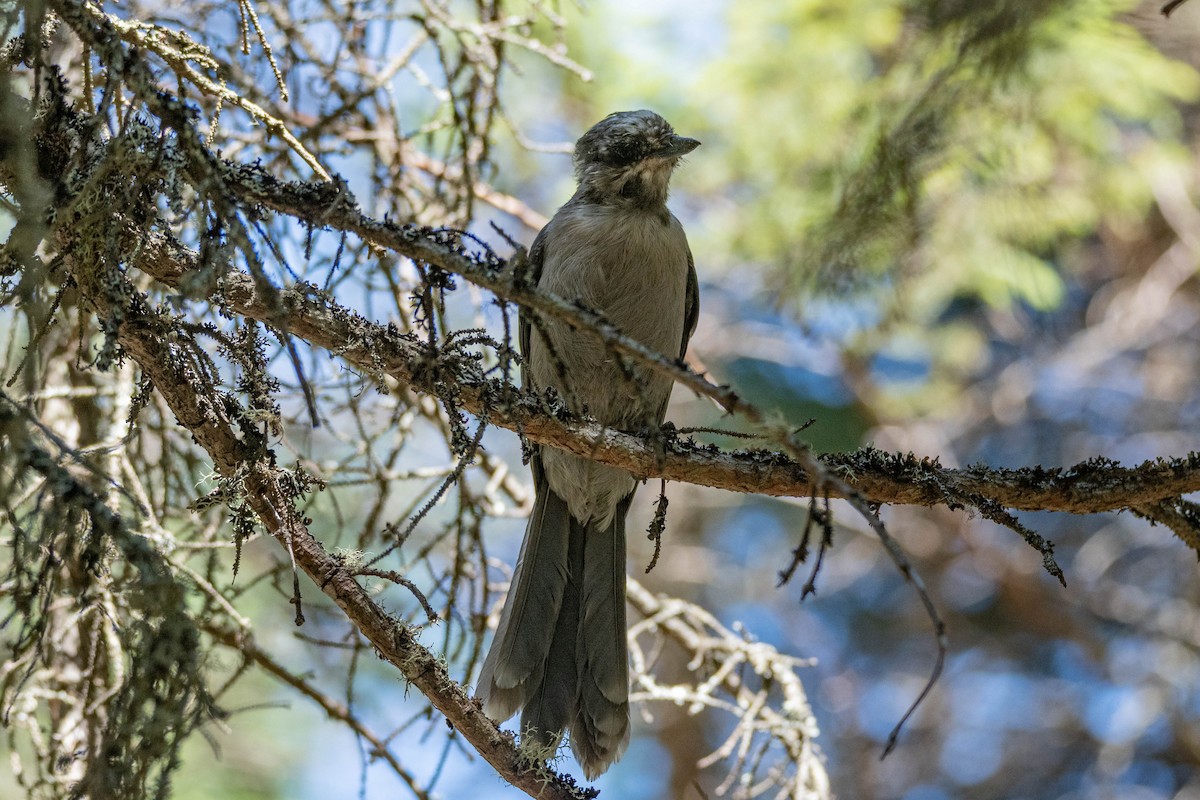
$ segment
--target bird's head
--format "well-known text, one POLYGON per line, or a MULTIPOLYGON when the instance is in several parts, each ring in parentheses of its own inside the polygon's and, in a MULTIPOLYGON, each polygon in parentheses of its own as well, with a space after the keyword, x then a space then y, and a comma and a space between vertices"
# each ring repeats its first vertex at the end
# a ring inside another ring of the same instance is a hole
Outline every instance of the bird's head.
POLYGON ((614 112, 592 127, 577 142, 574 155, 575 172, 582 192, 600 201, 642 207, 657 207, 665 204, 670 176, 679 159, 699 146, 699 141, 677 135, 669 123, 659 115, 649 110, 614 112))

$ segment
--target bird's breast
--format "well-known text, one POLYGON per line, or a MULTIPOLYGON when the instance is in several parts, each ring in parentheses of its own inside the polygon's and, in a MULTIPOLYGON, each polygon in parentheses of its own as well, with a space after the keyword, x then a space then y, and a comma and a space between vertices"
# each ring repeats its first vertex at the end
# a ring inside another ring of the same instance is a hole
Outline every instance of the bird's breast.
MULTIPOLYGON (((633 211, 590 205, 582 207, 564 207, 550 224, 539 287, 569 300, 577 301, 601 313, 626 335, 669 358, 677 356, 683 335, 688 267, 688 247, 682 227, 669 212, 633 211)), ((576 330, 557 320, 545 320, 533 330, 527 367, 537 387, 554 387, 577 414, 585 411, 605 424, 629 430, 661 420, 671 388, 671 378, 647 369, 621 364, 619 357, 600 337, 589 331, 576 330)))
POLYGON ((601 207, 568 216, 562 230, 554 237, 555 247, 547 251, 540 286, 567 299, 577 300, 599 312, 630 337, 655 350, 674 357, 682 340, 688 264, 687 240, 679 222, 664 209, 659 213, 601 207))

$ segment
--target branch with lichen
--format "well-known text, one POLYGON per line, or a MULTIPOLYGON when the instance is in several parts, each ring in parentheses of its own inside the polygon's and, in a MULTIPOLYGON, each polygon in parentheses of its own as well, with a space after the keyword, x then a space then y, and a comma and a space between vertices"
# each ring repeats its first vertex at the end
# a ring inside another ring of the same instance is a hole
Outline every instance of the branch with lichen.
MULTIPOLYGON (((510 734, 501 731, 449 675, 438 657, 418 642, 414 631, 384 611, 335 557, 328 553, 311 531, 309 522, 296 506, 306 487, 276 466, 274 454, 261 443, 247 442, 239 432, 238 421, 229 415, 230 403, 207 388, 204 380, 164 334, 163 319, 146 308, 144 299, 122 278, 94 261, 73 259, 69 231, 61 245, 72 274, 87 300, 103 318, 120 319, 117 339, 212 460, 218 473, 228 479, 238 479, 243 499, 266 531, 276 538, 291 557, 294 568, 303 572, 331 598, 374 648, 432 703, 467 741, 506 780, 537 798, 575 798, 584 796, 570 778, 552 774, 542 767, 528 763, 510 734), (120 295, 129 298, 128 304, 119 308, 113 301, 113 286, 121 287, 120 295)), ((295 597, 297 622, 304 620, 298 592, 295 597)))
POLYGON ((630 626, 630 648, 636 679, 635 699, 676 705, 692 716, 709 707, 728 712, 737 720, 726 740, 698 764, 703 768, 725 760, 731 765, 716 794, 742 800, 763 796, 829 800, 833 792, 816 742, 818 726, 797 671, 812 663, 781 653, 773 647, 722 625, 714 616, 691 602, 655 595, 631 578, 626 586, 629 602, 643 618, 630 626), (650 661, 660 655, 666 639, 682 650, 688 659, 688 681, 667 686, 653 676, 650 661), (772 691, 782 695, 782 701, 771 701, 772 691))
MULTIPOLYGON (((443 269, 537 313, 592 330, 619 355, 673 377, 679 384, 768 429, 768 435, 783 451, 716 452, 712 447, 676 441, 666 454, 654 444, 583 421, 549 420, 531 397, 506 405, 497 401, 514 397, 513 388, 472 373, 466 360, 444 351, 434 353, 351 314, 303 285, 283 290, 229 271, 222 290, 237 311, 344 356, 366 370, 381 368, 398 380, 443 397, 453 396, 465 409, 503 427, 521 431, 530 439, 628 469, 640 478, 655 477, 775 496, 858 496, 870 502, 979 507, 972 499, 1010 509, 1091 513, 1135 508, 1168 525, 1189 545, 1200 550, 1200 533, 1186 525, 1186 515, 1152 511, 1163 503, 1176 508, 1182 495, 1200 489, 1200 454, 1161 459, 1126 468, 1100 458, 1063 469, 994 470, 980 465, 961 469, 944 468, 934 460, 867 449, 817 460, 784 427, 767 424, 768 416, 729 387, 715 385, 677 360, 654 352, 626 336, 596 312, 537 289, 523 279, 520 253, 510 264, 468 253, 456 238, 415 225, 375 220, 362 213, 343 183, 282 182, 258 168, 219 160, 192 138, 192 147, 200 150, 206 173, 236 205, 266 207, 299 220, 318 221, 323 227, 356 235, 372 246, 443 269)), ((127 54, 123 71, 142 91, 142 99, 169 124, 184 124, 178 105, 164 92, 155 90, 149 74, 127 54)), ((159 252, 147 272, 174 284, 189 268, 186 250, 175 248, 173 253, 159 252)), ((104 34, 104 20, 78 31, 96 48, 119 46, 104 34)), ((74 0, 60 0, 64 9, 74 10, 74 0)))
MULTIPOLYGON (((573 797, 577 788, 539 768, 484 716, 407 625, 383 611, 356 578, 367 575, 409 579, 329 555, 303 512, 308 478, 280 468, 267 437, 283 438, 264 358, 235 359, 248 408, 221 386, 199 339, 230 340, 217 326, 174 321, 147 298, 165 294, 172 309, 207 304, 232 320, 255 354, 257 331, 266 326, 293 357, 315 424, 320 412, 291 344, 300 341, 324 350, 377 384, 416 398, 435 420, 458 461, 437 473, 439 488, 405 526, 383 526, 398 546, 451 485, 459 481, 488 424, 504 427, 537 444, 558 447, 632 473, 762 495, 846 499, 877 533, 901 572, 921 585, 875 511, 879 504, 941 505, 972 510, 1017 532, 1042 554, 1047 570, 1061 578, 1051 546, 1010 512, 1047 509, 1079 514, 1127 509, 1170 528, 1200 551, 1200 513, 1182 496, 1200 489, 1200 454, 1164 459, 1128 468, 1098 458, 1066 469, 945 468, 935 460, 865 449, 817 458, 797 435, 728 387, 715 385, 674 358, 650 351, 589 309, 539 290, 526 279, 522 252, 508 260, 467 250, 462 232, 419 225, 420 212, 398 218, 363 212, 342 181, 284 182, 267 167, 221 156, 211 147, 216 115, 202 136, 193 100, 164 89, 154 65, 167 64, 181 81, 217 103, 235 106, 276 134, 320 176, 323 168, 306 147, 336 114, 314 121, 312 138, 290 134, 289 115, 269 104, 232 98, 209 53, 187 39, 165 37, 161 29, 121 21, 80 0, 55 0, 51 3, 103 68, 106 102, 123 103, 116 132, 104 138, 104 107, 73 116, 54 106, 1 122, 0 176, 21 208, 18 228, 0 255, 0 278, 26 269, 59 297, 78 295, 96 315, 103 345, 95 363, 102 369, 130 355, 139 365, 165 416, 211 458, 220 487, 212 499, 229 503, 237 548, 257 523, 276 539, 290 564, 297 621, 304 619, 296 574, 307 573, 374 647, 507 779, 532 794, 573 797), (755 424, 769 448, 723 451, 668 428, 642 436, 615 431, 566 413, 552 398, 525 393, 513 385, 511 335, 497 343, 482 331, 435 331, 440 294, 453 288, 456 275, 537 319, 552 318, 595 333, 619 359, 661 372, 755 424), (329 231, 384 259, 414 265, 421 278, 412 288, 424 324, 381 325, 337 303, 331 294, 307 283, 270 280, 253 238, 272 222, 329 231), (189 229, 198 251, 182 246, 170 233, 189 229), (141 200, 110 204, 119 190, 141 200), (185 208, 180 185, 200 199, 185 208), (50 256, 43 264, 36 250, 45 237, 50 256), (106 236, 86 240, 88 230, 103 229, 106 236), (473 435, 463 411, 478 418, 473 435), (158 199, 177 216, 169 223, 158 199)), ((390 142, 397 169, 411 167, 487 200, 478 171, 486 156, 490 106, 462 123, 462 161, 453 165, 412 153, 410 140, 390 142)), ((719 656, 721 685, 748 713, 720 753, 735 759, 735 774, 755 763, 757 723, 775 720, 761 692, 745 691, 733 669, 750 661, 752 648, 730 646, 719 656)), ((497 66, 497 44, 514 36, 499 20, 457 27, 431 2, 424 37, 436 37, 433 22, 448 27, 474 64, 497 66)), ((713 626, 699 616, 683 617, 630 587, 631 599, 658 621, 653 631, 702 650, 713 626)), ((797 760, 811 758, 811 735, 782 725, 773 740, 797 760)), ((268 39, 248 2, 240 7, 265 49, 268 39)), ((484 80, 474 100, 487 104, 496 84, 484 80)), ((944 654, 941 620, 922 590, 944 654)), ((398 193, 420 194, 419 182, 399 181, 398 193)), ((407 584, 432 618, 434 609, 415 584, 407 584)), ((480 546, 477 573, 486 585, 487 563, 480 546)), ((380 484, 396 473, 382 467, 370 477, 380 484)), ((421 131, 432 134, 449 123, 434 118, 421 131)), ((371 129, 361 141, 383 141, 389 134, 371 129)), ((812 518, 828 528, 828 512, 812 518)), ((347 110, 361 97, 342 97, 347 110)), ((795 562, 809 555, 803 541, 795 562)))

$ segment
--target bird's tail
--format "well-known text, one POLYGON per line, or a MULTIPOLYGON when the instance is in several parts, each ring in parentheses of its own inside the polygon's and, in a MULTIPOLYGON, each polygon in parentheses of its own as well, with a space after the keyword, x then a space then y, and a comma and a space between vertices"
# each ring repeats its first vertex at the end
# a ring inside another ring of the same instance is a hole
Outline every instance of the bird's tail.
POLYGON ((632 495, 621 501, 609 526, 583 525, 570 516, 564 500, 542 480, 501 620, 481 673, 478 692, 488 716, 502 721, 522 709, 522 734, 548 747, 556 746, 563 731, 570 726, 573 753, 590 781, 603 772, 622 755, 629 741, 628 676, 625 610, 625 517, 632 495))
POLYGON ((537 494, 506 601, 492 645, 484 661, 477 690, 487 716, 500 721, 505 720, 527 705, 544 682, 548 658, 556 632, 568 580, 568 553, 572 520, 564 500, 551 490, 545 481, 535 480, 537 494))
MULTIPOLYGON (((618 506, 607 529, 592 525, 580 530, 581 571, 582 580, 573 582, 579 591, 579 618, 575 637, 578 684, 577 707, 571 726, 572 751, 589 781, 601 774, 625 752, 630 736, 626 607, 625 520, 632 497, 632 492, 618 506)), ((574 528, 572 534, 572 555, 577 548, 574 528)))

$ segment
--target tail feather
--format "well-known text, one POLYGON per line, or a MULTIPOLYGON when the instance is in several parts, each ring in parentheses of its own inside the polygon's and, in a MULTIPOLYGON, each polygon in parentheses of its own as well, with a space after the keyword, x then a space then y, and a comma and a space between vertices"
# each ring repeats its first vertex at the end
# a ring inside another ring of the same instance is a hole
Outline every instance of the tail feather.
POLYGON ((577 713, 571 728, 572 749, 589 780, 595 778, 622 755, 629 742, 628 669, 625 602, 625 519, 633 494, 620 503, 607 529, 589 525, 585 533, 583 575, 579 584, 581 592, 581 623, 578 627, 576 663, 579 671, 579 696, 577 713))
POLYGON ((521 728, 523 734, 546 746, 556 746, 562 734, 575 715, 578 695, 577 681, 578 671, 576 662, 577 632, 581 624, 579 576, 583 574, 584 540, 584 528, 573 518, 570 522, 570 541, 568 551, 568 577, 552 641, 546 658, 541 680, 522 713, 521 728))
POLYGON ((568 578, 568 550, 571 522, 566 503, 543 482, 539 482, 534 510, 529 521, 507 600, 491 648, 485 658, 478 685, 485 712, 494 719, 505 720, 529 702, 538 686, 545 682, 544 670, 555 634, 568 578))
MULTIPOLYGON (((498 630, 483 665, 478 690, 488 716, 503 722, 522 708, 521 732, 543 745, 556 746, 564 730, 569 726, 572 749, 588 780, 596 778, 623 754, 630 740, 625 595, 625 519, 633 494, 620 502, 607 528, 581 524, 570 516, 565 501, 543 481, 536 480, 538 494, 498 630)), ((535 479, 541 477, 535 464, 535 479)))

